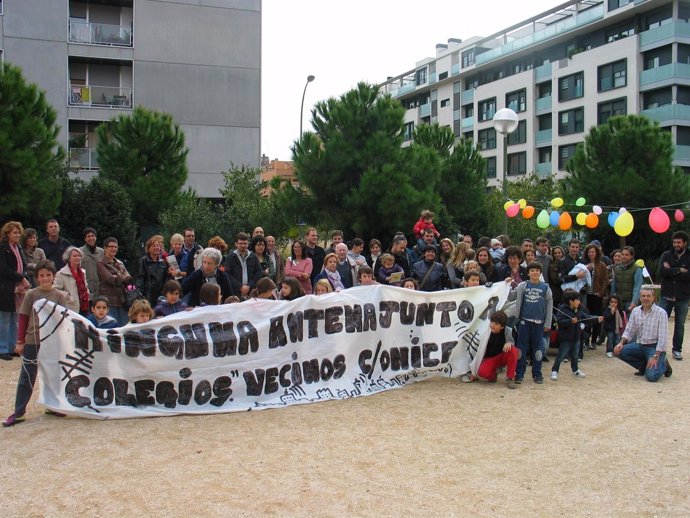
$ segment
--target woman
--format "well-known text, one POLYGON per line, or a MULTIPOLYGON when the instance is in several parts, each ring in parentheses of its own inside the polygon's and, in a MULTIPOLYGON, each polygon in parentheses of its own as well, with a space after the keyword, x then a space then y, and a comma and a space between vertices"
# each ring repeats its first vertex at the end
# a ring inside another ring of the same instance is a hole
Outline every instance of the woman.
POLYGON ((262 277, 268 277, 270 273, 270 263, 267 251, 266 241, 263 235, 256 235, 252 240, 249 246, 250 251, 254 253, 259 262, 262 274, 262 277))
POLYGON ((200 294, 201 288, 204 284, 215 284, 220 287, 222 300, 233 295, 232 287, 229 279, 225 273, 219 269, 220 264, 223 258, 221 252, 214 248, 206 248, 200 253, 201 261, 201 267, 189 275, 182 283, 182 287, 185 298, 189 295, 189 306, 194 307, 199 306, 201 302, 200 294))
POLYGON ((562 295, 561 282, 558 270, 558 264, 565 254, 564 249, 560 246, 557 245, 552 247, 551 251, 552 261, 549 267, 548 276, 548 282, 551 287, 554 307, 557 307, 560 303, 562 299, 562 295))
POLYGON ((305 256, 305 246, 303 242, 299 241, 295 241, 292 245, 291 250, 291 256, 287 258, 285 269, 285 275, 294 277, 298 279, 305 294, 312 294, 312 287, 310 279, 313 267, 312 259, 305 256))
POLYGON ((0 245, 0 360, 12 360, 14 356, 14 350, 17 338, 17 325, 18 321, 17 310, 23 296, 30 287, 25 267, 26 261, 19 243, 23 230, 21 223, 14 221, 9 221, 3 225, 0 231, 1 240, 0 245))
POLYGON ((366 261, 369 266, 374 270, 377 260, 381 254, 382 248, 381 242, 377 239, 371 239, 368 246, 369 253, 366 257, 366 261))
POLYGON ((449 278, 451 284, 451 288, 457 288, 462 287, 463 276, 464 274, 464 262, 470 258, 468 252, 472 249, 468 243, 461 241, 456 246, 450 258, 446 264, 449 278))
POLYGON ((26 270, 28 275, 28 279, 32 287, 36 287, 35 272, 36 264, 40 261, 46 259, 45 253, 42 249, 37 247, 37 231, 32 228, 25 228, 20 241, 26 260, 26 270))
POLYGON ((146 300, 148 300, 152 307, 156 307, 158 299, 161 295, 163 285, 165 281, 172 278, 174 273, 174 269, 169 267, 162 257, 163 245, 163 237, 159 235, 153 235, 145 242, 145 255, 139 260, 139 272, 136 281, 136 286, 146 300))
POLYGON ((81 250, 73 246, 69 246, 64 252, 62 258, 66 265, 58 271, 54 281, 54 288, 67 292, 68 296, 67 308, 86 317, 89 313, 89 294, 86 276, 86 271, 82 268, 81 264, 83 256, 81 250))
POLYGON ((337 269, 338 263, 338 256, 334 253, 328 253, 324 259, 324 268, 314 279, 314 286, 321 279, 327 279, 330 283, 334 291, 339 292, 345 289, 340 274, 337 269))
POLYGON ((221 271, 224 271, 224 260, 229 248, 226 242, 219 236, 214 236, 208 241, 207 248, 214 248, 220 251, 222 256, 221 262, 219 267, 221 271))
POLYGON ((111 317, 115 318, 120 326, 126 325, 128 321, 128 312, 125 306, 126 298, 127 286, 133 283, 134 279, 129 273, 122 262, 116 258, 119 246, 116 238, 112 237, 108 237, 103 241, 104 253, 104 258, 96 264, 99 278, 99 295, 105 296, 108 300, 108 304, 109 308, 108 313, 111 317))
POLYGON ((490 253, 489 249, 486 247, 482 247, 477 250, 476 256, 476 260, 485 276, 487 282, 496 282, 503 279, 498 279, 498 272, 493 263, 490 253))
POLYGON ((167 255, 166 260, 173 270, 173 278, 181 282, 187 275, 187 271, 182 271, 181 266, 180 266, 185 258, 186 253, 184 250, 184 238, 180 233, 175 233, 170 238, 170 249, 167 255), (172 259, 174 256, 174 262, 172 259))
POLYGON ((446 266, 452 255, 454 251, 455 246, 451 239, 447 238, 443 238, 440 242, 439 251, 439 256, 438 260, 442 265, 446 266))
MULTIPOLYGON (((603 300, 609 285, 609 278, 607 264, 602 260, 603 254, 601 248, 595 244, 590 244, 585 247, 583 260, 592 276, 592 284, 587 286, 587 308, 592 315, 603 315, 603 300)), ((597 343, 602 344, 603 335, 601 323, 594 319, 591 334, 591 349, 595 348, 597 343)))

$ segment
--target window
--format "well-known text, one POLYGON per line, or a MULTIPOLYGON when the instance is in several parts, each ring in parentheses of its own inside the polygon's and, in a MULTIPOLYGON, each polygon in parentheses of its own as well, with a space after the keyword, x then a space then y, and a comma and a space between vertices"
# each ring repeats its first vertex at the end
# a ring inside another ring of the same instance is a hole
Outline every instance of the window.
POLYGON ((690 87, 684 86, 677 86, 677 90, 676 99, 677 104, 690 105, 690 87))
POLYGON ((463 105, 462 110, 463 118, 467 118, 475 116, 474 115, 474 106, 473 104, 463 105))
POLYGON ((522 112, 526 110, 526 90, 522 89, 517 91, 506 94, 506 106, 516 112, 522 112))
POLYGON ((462 68, 466 68, 470 66, 475 64, 475 49, 473 48, 462 53, 462 68))
POLYGON ((634 24, 607 30, 605 36, 606 43, 610 43, 625 38, 629 36, 634 36, 635 32, 634 22, 631 22, 634 24))
POLYGON ((450 106, 450 98, 446 99, 441 100, 440 105, 442 108, 448 106, 450 106))
POLYGON ((544 114, 546 115, 541 115, 537 117, 538 127, 538 131, 547 130, 553 129, 552 128, 552 115, 550 114, 544 114))
POLYGON ((441 81, 448 78, 448 74, 447 70, 446 72, 441 72, 438 77, 438 80, 441 81))
POLYGON ((598 91, 602 92, 605 91, 626 86, 627 82, 627 64, 626 60, 622 60, 604 65, 598 67, 598 91))
POLYGON ((570 159, 575 153, 578 144, 570 144, 568 145, 559 146, 559 151, 558 170, 565 170, 567 164, 570 159))
POLYGON ((559 103, 581 97, 584 95, 584 72, 580 72, 559 79, 559 103))
POLYGON ((487 157, 486 160, 486 169, 487 179, 495 179, 496 177, 496 157, 487 157))
POLYGON ((471 142, 475 141, 474 140, 474 138, 473 131, 471 130, 464 133, 463 134, 462 138, 471 142))
POLYGON ((686 22, 686 23, 690 22, 690 3, 680 1, 678 8, 678 19, 686 22))
POLYGON ((478 144, 481 150, 494 149, 496 148, 496 132, 494 128, 489 128, 482 130, 478 131, 478 144))
POLYGON ((652 12, 645 17, 644 24, 645 30, 656 28, 661 26, 672 22, 672 10, 673 6, 670 4, 667 6, 663 7, 656 11, 652 12))
POLYGON ((409 122, 404 124, 403 129, 403 140, 406 141, 412 140, 414 129, 414 122, 409 122))
POLYGON ((461 134, 461 121, 462 120, 458 119, 453 121, 453 130, 455 137, 459 137, 461 134))
POLYGON ((416 83, 417 86, 424 84, 427 82, 427 71, 426 67, 421 69, 417 70, 415 75, 416 83))
POLYGON ((649 70, 672 63, 672 48, 670 44, 666 46, 662 47, 645 52, 643 56, 643 60, 644 70, 649 70))
POLYGON ((522 144, 527 142, 527 125, 525 120, 519 121, 517 129, 512 133, 508 135, 507 140, 508 145, 522 144))
POLYGON ((552 148, 550 147, 545 147, 541 148, 538 148, 538 163, 542 164, 543 163, 549 163, 551 162, 552 152, 552 148))
POLYGON ((507 175, 517 175, 526 173, 526 152, 522 152, 518 153, 508 154, 508 160, 507 175))
POLYGON ((632 0, 608 0, 608 11, 611 11, 617 9, 626 5, 632 2, 632 0))
POLYGON ((615 100, 604 102, 598 104, 597 121, 597 125, 605 124, 611 116, 626 115, 627 111, 627 98, 621 98, 615 100))
POLYGON ((582 132, 584 131, 584 109, 581 107, 575 109, 559 112, 559 135, 564 135, 582 132))
POLYGON ((537 98, 542 99, 540 98, 550 97, 552 94, 552 81, 540 83, 537 86, 537 98))
POLYGON ((677 131, 676 136, 676 145, 690 146, 690 127, 682 126, 678 126, 676 130, 677 131))
POLYGON ((479 116, 479 121, 486 121, 492 119, 496 111, 496 97, 484 100, 479 102, 478 106, 479 116))
POLYGON ((670 104, 672 103, 672 87, 664 88, 646 92, 643 95, 643 109, 651 109, 670 104))

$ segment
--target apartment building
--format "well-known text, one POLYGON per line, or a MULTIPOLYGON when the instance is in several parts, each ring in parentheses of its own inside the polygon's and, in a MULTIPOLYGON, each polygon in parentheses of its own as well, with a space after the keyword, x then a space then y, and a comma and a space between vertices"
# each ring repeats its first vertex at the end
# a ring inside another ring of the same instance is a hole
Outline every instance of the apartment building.
POLYGON ((690 0, 580 0, 567 2, 487 37, 474 37, 465 41, 454 38, 436 46, 436 56, 419 61, 414 68, 381 84, 381 91, 389 93, 406 107, 404 136, 408 143, 417 124, 435 122, 452 128, 456 136, 471 139, 479 145, 486 160, 489 184, 496 186, 506 171, 509 178, 533 173, 542 178, 564 176, 566 164, 590 127, 604 123, 612 115, 641 114, 659 122, 663 129, 671 133, 675 149, 674 163, 690 174, 690 0), (505 107, 513 109, 519 117, 518 128, 507 138, 507 169, 503 157, 503 137, 494 130, 492 119, 496 111, 505 107))
POLYGON ((47 94, 47 100, 56 108, 61 129, 60 141, 69 151, 72 169, 87 179, 98 171, 96 126, 116 116, 129 113, 137 105, 171 114, 184 131, 188 148, 189 185, 202 197, 217 198, 223 184, 222 171, 228 169, 230 162, 259 168, 260 152, 261 7, 260 0, 0 0, 0 51, 2 60, 20 66, 27 80, 38 84, 47 94))

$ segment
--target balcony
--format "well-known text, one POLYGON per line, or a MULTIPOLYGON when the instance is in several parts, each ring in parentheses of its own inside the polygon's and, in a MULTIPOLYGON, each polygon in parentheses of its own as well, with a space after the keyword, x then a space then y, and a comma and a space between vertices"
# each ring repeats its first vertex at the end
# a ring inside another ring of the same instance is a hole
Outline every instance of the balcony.
POLYGON ((642 52, 653 48, 659 44, 663 44, 677 38, 690 38, 690 23, 682 21, 675 21, 645 31, 640 33, 640 51, 642 52))
POLYGON ((552 74, 552 64, 549 62, 535 68, 535 77, 538 82, 545 79, 551 78, 552 74))
POLYGON ((653 120, 660 123, 675 121, 683 121, 685 124, 690 118, 690 106, 682 104, 669 104, 644 110, 639 113, 653 120))
POLYGON ((538 178, 542 179, 550 177, 552 173, 552 162, 546 162, 542 163, 536 163, 535 174, 538 178))
POLYGON ((429 76, 429 84, 433 84, 437 82, 437 74, 435 73, 430 73, 429 76))
POLYGON ((420 105, 418 110, 418 114, 419 118, 422 118, 427 117, 431 115, 431 103, 425 103, 427 104, 420 105))
POLYGON ((468 128, 472 128, 474 125, 474 117, 466 117, 461 120, 461 128, 465 129, 468 128))
POLYGON ((454 76, 459 74, 460 72, 460 65, 458 64, 453 64, 451 67, 451 76, 454 76))
POLYGON ((76 170, 98 170, 99 168, 98 158, 96 148, 69 148, 70 168, 76 170))
POLYGON ((640 88, 651 85, 660 86, 658 83, 674 83, 680 80, 690 81, 690 64, 680 63, 672 63, 670 64, 664 65, 651 69, 640 72, 640 88))
POLYGON ((546 112, 550 112, 552 108, 552 96, 548 96, 536 99, 535 106, 535 111, 538 113, 546 112))
POLYGON ((104 107, 121 108, 132 108, 132 88, 86 85, 70 85, 68 100, 69 105, 74 106, 104 107))
POLYGON ((536 132, 535 139, 536 144, 541 144, 550 143, 552 140, 552 129, 541 130, 536 132))
POLYGON ((132 31, 131 27, 98 23, 92 23, 74 19, 70 19, 69 24, 69 43, 76 43, 109 46, 128 47, 132 47, 132 31))
POLYGON ((416 86, 415 83, 411 82, 403 85, 397 90, 396 96, 399 97, 405 94, 415 90, 416 86))
POLYGON ((684 145, 675 145, 674 161, 681 161, 686 162, 690 161, 690 146, 684 145))
POLYGON ((461 97, 461 103, 464 105, 473 102, 474 98, 475 88, 470 88, 472 89, 465 90, 462 92, 461 97))

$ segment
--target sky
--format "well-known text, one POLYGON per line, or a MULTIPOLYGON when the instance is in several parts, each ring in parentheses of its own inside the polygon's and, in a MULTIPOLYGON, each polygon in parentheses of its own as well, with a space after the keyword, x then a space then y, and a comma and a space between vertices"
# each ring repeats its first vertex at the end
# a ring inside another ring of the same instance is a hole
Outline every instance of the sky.
POLYGON ((310 130, 311 108, 319 101, 342 95, 361 81, 377 84, 414 68, 417 61, 434 56, 436 43, 447 43, 448 38, 459 38, 464 41, 474 36, 487 36, 563 3, 558 0, 530 0, 522 4, 511 0, 484 0, 480 2, 453 0, 428 0, 424 2, 409 0, 262 0, 262 137, 261 152, 271 159, 291 160, 290 147, 299 135, 301 98, 308 75, 314 75, 315 79, 307 88, 304 104, 303 125, 304 131, 310 130))

